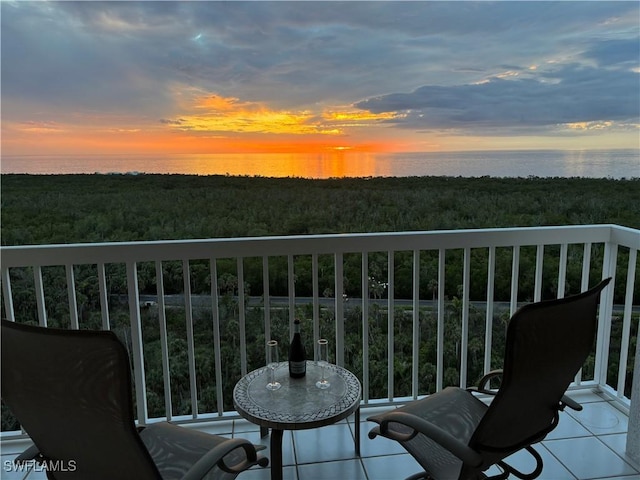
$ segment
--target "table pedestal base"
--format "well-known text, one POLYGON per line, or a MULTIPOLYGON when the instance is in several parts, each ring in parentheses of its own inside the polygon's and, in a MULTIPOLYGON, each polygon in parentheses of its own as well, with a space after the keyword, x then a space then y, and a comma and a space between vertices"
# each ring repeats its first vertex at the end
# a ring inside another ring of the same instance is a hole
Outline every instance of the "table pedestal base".
MULTIPOLYGON (((270 448, 270 456, 271 480, 283 480, 283 458, 282 451, 283 435, 284 431, 277 429, 271 429, 270 448)), ((354 412, 355 431, 354 446, 356 455, 360 457, 360 407, 354 412)), ((260 431, 261 439, 269 435, 269 428, 265 427, 260 427, 260 431)))
POLYGON ((283 469, 282 448, 283 430, 273 429, 271 433, 270 446, 271 444, 271 480, 283 480, 283 469))

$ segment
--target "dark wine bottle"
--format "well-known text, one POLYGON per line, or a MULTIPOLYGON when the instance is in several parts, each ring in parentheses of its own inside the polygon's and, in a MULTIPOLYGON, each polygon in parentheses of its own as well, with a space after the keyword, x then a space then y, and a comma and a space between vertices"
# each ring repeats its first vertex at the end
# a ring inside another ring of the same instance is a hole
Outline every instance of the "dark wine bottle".
POLYGON ((305 376, 306 372, 306 358, 304 346, 301 339, 300 328, 300 321, 296 319, 294 322, 294 334, 290 345, 288 358, 289 364, 289 373, 292 378, 301 378, 305 376))

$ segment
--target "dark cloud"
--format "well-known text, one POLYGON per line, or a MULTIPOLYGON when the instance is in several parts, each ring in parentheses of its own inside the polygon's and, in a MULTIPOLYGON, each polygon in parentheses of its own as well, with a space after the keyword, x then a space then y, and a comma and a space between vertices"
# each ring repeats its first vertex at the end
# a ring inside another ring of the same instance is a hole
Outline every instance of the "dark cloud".
POLYGON ((640 61, 640 41, 636 35, 635 37, 626 39, 605 40, 594 43, 584 54, 585 58, 592 59, 600 66, 630 65, 637 67, 640 61))
POLYGON ((182 125, 186 122, 185 121, 184 119, 165 119, 163 118, 158 121, 162 124, 178 126, 182 125))
POLYGON ((637 73, 629 71, 602 70, 574 65, 569 65, 535 78, 517 79, 506 79, 496 78, 484 83, 469 85, 437 86, 423 86, 410 93, 395 93, 372 98, 358 103, 358 107, 375 113, 407 111, 406 117, 398 123, 402 126, 413 128, 460 128, 550 126, 567 123, 602 121, 637 121, 640 117, 640 91, 637 73))
POLYGON ((407 110, 402 126, 414 128, 456 128, 484 126, 549 125, 571 121, 637 118, 638 74, 631 71, 638 66, 638 4, 634 2, 147 2, 104 2, 1 2, 3 118, 26 115, 34 111, 50 111, 61 117, 63 109, 131 113, 151 119, 179 117, 175 89, 186 88, 268 104, 274 108, 309 109, 320 105, 353 104, 375 112, 407 110), (500 78, 507 70, 520 76, 500 78))

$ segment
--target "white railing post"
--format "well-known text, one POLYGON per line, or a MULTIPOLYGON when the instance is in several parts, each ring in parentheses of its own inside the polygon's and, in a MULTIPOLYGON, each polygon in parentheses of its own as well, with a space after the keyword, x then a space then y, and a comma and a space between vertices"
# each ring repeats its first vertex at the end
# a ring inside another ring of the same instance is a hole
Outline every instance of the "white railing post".
POLYGON ((287 257, 287 283, 288 287, 289 325, 289 338, 284 342, 284 345, 288 345, 290 340, 293 336, 294 331, 295 313, 295 282, 294 261, 294 257, 291 253, 287 257))
POLYGON ((444 342, 445 304, 444 300, 445 292, 445 249, 441 248, 439 251, 438 264, 438 287, 437 320, 437 349, 436 372, 436 392, 442 390, 443 386, 443 382, 444 370, 443 366, 444 352, 444 342))
POLYGON ((37 310, 39 322, 40 326, 46 327, 48 323, 47 316, 45 301, 45 296, 44 292, 42 270, 40 266, 34 268, 34 283, 36 295, 37 310))
POLYGON ((172 418, 173 412, 171 397, 170 364, 168 345, 168 336, 166 316, 166 310, 164 290, 164 283, 162 261, 156 260, 156 289, 159 327, 161 350, 165 408, 166 417, 169 422, 172 418))
POLYGON ((182 264, 183 272, 183 283, 185 314, 185 323, 187 339, 187 356, 189 376, 192 416, 195 420, 198 414, 198 398, 196 374, 195 359, 194 331, 193 326, 194 322, 192 302, 190 270, 189 260, 184 259, 182 264))
MULTIPOLYGON (((212 323, 211 327, 213 332, 214 344, 215 371, 216 387, 216 402, 219 415, 224 412, 223 391, 224 383, 223 385, 221 346, 220 320, 219 309, 219 292, 217 268, 217 258, 210 258, 211 293, 212 303, 212 323)), ((269 312, 268 277, 265 283, 265 311, 269 312)), ((267 334, 267 340, 270 339, 269 331, 270 323, 267 317, 265 327, 267 334)), ((266 344, 265 346, 265 358, 266 356, 266 344)))
POLYGON ((419 394, 419 371, 420 365, 419 361, 420 343, 420 325, 419 321, 420 305, 419 291, 420 283, 420 250, 414 250, 413 255, 413 288, 412 336, 412 398, 416 399, 419 394))
POLYGON ((471 251, 470 248, 464 248, 463 271, 462 314, 461 324, 460 359, 460 388, 467 388, 468 353, 469 341, 469 323, 470 295, 469 291, 470 287, 471 251))
POLYGON ((362 284, 361 288, 362 292, 362 350, 363 372, 362 384, 363 390, 363 401, 368 404, 369 398, 369 314, 369 282, 368 253, 363 251, 362 256, 362 271, 361 278, 362 284))
POLYGON ((244 262, 242 257, 237 257, 237 272, 238 294, 238 321, 240 332, 240 348, 241 370, 241 374, 244 375, 248 372, 246 340, 246 322, 245 299, 244 270, 244 262))
POLYGON ((335 320, 336 344, 335 363, 340 366, 344 366, 345 347, 344 338, 345 334, 344 321, 344 261, 342 253, 336 253, 334 259, 335 264, 334 267, 335 277, 334 282, 335 320))
POLYGON ((320 327, 319 286, 319 278, 318 255, 314 253, 312 256, 312 302, 313 312, 312 316, 313 324, 313 360, 317 362, 318 356, 317 342, 321 337, 320 327))
POLYGON ((67 287, 69 308, 70 320, 71 328, 75 330, 79 329, 79 321, 75 282, 74 269, 72 264, 68 264, 66 267, 66 273, 67 287))
POLYGON ((395 282, 394 268, 395 270, 394 252, 389 250, 388 254, 387 301, 387 343, 388 365, 388 400, 393 402, 394 394, 394 331, 395 289, 394 280, 395 282))
POLYGON ((492 337, 494 306, 495 278, 496 250, 496 246, 489 247, 488 265, 487 286, 486 315, 485 324, 485 343, 484 366, 484 374, 488 373, 491 369, 492 337))
POLYGON ((634 366, 633 382, 631 396, 631 403, 629 413, 629 418, 626 449, 626 453, 640 464, 640 341, 636 346, 636 350, 634 366))
MULTIPOLYGON (((634 366, 632 381, 631 398, 626 450, 628 455, 632 457, 636 462, 640 463, 640 342, 636 342, 636 348, 634 366)), ((626 353, 629 347, 629 334, 632 312, 633 295, 635 279, 635 267, 637 259, 637 249, 631 249, 629 253, 628 272, 627 279, 624 318, 625 323, 620 370, 619 376, 626 375, 627 356, 626 353)), ((624 381, 621 377, 618 388, 624 388, 624 381)), ((619 396, 624 392, 618 391, 619 396)))
POLYGON ((132 352, 137 413, 137 418, 140 425, 146 425, 148 417, 144 363, 142 332, 140 313, 139 293, 136 262, 129 262, 126 264, 127 270, 128 296, 130 315, 130 321, 132 352))
POLYGON ((7 319, 11 321, 15 321, 15 316, 14 311, 12 290, 11 289, 10 274, 8 268, 2 268, 2 292, 4 296, 5 310, 5 314, 7 319))
POLYGON ((105 330, 110 330, 109 309, 109 301, 107 289, 106 272, 104 263, 98 263, 97 268, 97 272, 99 285, 100 301, 101 310, 102 328, 105 330))
POLYGON ((601 295, 596 344, 596 351, 594 375, 594 380, 600 385, 604 387, 607 383, 608 355, 610 345, 610 340, 612 324, 612 318, 613 304, 616 274, 616 265, 618 245, 607 242, 605 245, 602 278, 612 277, 611 282, 601 295))

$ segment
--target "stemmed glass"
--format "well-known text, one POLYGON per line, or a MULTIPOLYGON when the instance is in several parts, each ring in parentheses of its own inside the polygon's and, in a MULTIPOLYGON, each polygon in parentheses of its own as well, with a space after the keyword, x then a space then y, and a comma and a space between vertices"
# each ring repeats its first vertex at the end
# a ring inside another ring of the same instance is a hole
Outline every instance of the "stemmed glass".
POLYGON ((278 342, 274 340, 269 340, 267 343, 267 365, 270 371, 270 380, 268 384, 267 382, 266 388, 273 391, 278 390, 281 386, 281 384, 275 380, 275 371, 278 365, 278 342))
POLYGON ((330 387, 330 382, 326 379, 326 375, 325 373, 328 366, 328 341, 325 339, 318 339, 318 364, 321 368, 321 379, 316 382, 316 387, 320 389, 326 389, 330 387))

